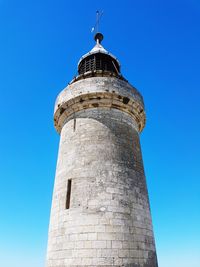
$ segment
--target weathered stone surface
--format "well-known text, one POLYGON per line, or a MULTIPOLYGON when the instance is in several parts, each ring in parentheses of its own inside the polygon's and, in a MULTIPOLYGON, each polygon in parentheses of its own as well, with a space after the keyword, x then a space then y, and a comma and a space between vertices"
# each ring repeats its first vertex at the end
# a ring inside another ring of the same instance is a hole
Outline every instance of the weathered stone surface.
POLYGON ((157 263, 148 196, 144 172, 139 137, 139 133, 145 125, 145 116, 142 98, 135 88, 131 87, 127 82, 109 77, 96 77, 78 81, 72 84, 60 93, 55 104, 55 127, 61 134, 50 221, 48 246, 47 267, 86 266, 115 266, 138 267, 157 267, 157 263), (69 178, 71 182, 70 208, 66 209, 67 186, 69 178))

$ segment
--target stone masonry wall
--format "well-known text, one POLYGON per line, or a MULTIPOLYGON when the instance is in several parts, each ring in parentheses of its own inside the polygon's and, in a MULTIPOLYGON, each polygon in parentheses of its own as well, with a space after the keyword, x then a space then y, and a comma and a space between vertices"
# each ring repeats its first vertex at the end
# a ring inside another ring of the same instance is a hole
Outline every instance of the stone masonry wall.
POLYGON ((59 151, 50 222, 47 261, 47 267, 86 266, 116 266, 139 267, 157 267, 156 255, 148 197, 143 167, 137 124, 129 115, 119 110, 102 108, 93 108, 80 111, 68 118, 62 129, 61 134, 59 151), (71 190, 70 209, 65 209, 68 179, 72 181, 71 190))

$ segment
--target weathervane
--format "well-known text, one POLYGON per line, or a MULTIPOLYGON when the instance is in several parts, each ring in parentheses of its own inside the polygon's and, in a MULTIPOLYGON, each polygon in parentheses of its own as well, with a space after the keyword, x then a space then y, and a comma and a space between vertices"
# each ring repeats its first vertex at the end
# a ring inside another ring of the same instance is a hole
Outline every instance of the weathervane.
POLYGON ((95 27, 92 27, 91 31, 93 34, 94 30, 97 34, 98 33, 99 27, 99 23, 101 18, 103 14, 103 11, 99 12, 97 9, 96 14, 96 22, 94 26, 95 27))

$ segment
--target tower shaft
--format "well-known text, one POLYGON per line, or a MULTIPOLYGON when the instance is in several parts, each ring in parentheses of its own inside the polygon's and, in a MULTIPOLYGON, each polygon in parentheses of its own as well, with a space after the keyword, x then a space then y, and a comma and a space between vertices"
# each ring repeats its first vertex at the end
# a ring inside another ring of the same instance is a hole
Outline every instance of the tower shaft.
POLYGON ((157 267, 157 263, 150 211, 139 138, 139 133, 144 126, 145 120, 143 101, 137 90, 124 81, 117 78, 105 77, 93 77, 82 80, 73 83, 60 93, 56 102, 54 119, 56 128, 61 134, 51 213, 49 232, 47 267, 88 266, 116 266, 139 267, 157 267))

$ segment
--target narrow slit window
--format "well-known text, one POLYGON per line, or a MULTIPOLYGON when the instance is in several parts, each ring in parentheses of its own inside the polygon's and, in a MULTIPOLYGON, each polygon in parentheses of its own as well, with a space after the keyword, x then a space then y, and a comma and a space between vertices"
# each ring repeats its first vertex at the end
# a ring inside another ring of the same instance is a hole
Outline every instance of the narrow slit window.
POLYGON ((66 204, 66 209, 69 209, 70 207, 70 203, 71 191, 71 187, 72 181, 73 180, 69 179, 67 185, 67 189, 66 204))

